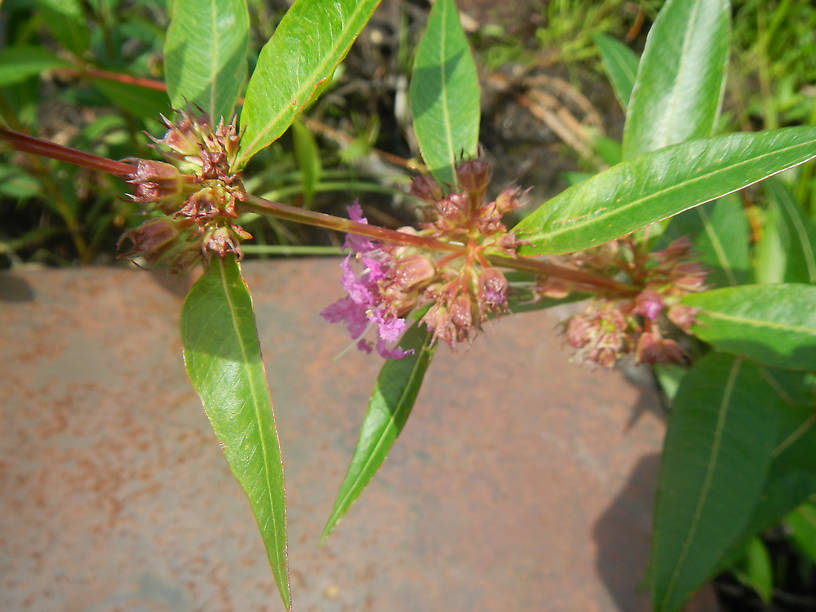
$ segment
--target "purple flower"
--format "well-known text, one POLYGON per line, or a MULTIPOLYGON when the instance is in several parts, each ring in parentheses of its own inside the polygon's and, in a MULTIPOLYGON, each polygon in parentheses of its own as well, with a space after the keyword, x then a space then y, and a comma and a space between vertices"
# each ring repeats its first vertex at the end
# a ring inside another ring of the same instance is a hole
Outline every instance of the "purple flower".
MULTIPOLYGON (((360 255, 369 253, 377 249, 375 244, 371 239, 351 234, 346 234, 344 245, 344 249, 349 250, 356 254, 360 255)), ((363 224, 368 224, 367 220, 362 214, 362 209, 358 201, 356 200, 351 206, 347 207, 347 211, 351 220, 363 224)))
MULTIPOLYGON (((406 327, 406 321, 394 314, 380 291, 381 282, 387 278, 389 262, 371 240, 348 234, 346 238, 345 248, 352 251, 365 267, 358 276, 351 267, 352 254, 348 255, 340 265, 343 272, 341 282, 348 295, 328 306, 319 314, 330 323, 345 323, 352 339, 357 340, 357 347, 366 352, 372 352, 372 343, 362 337, 373 324, 377 329, 376 350, 383 358, 400 359, 414 350, 405 351, 397 346, 388 348, 398 341, 406 327)), ((357 201, 347 209, 352 220, 362 223, 367 222, 357 201)))

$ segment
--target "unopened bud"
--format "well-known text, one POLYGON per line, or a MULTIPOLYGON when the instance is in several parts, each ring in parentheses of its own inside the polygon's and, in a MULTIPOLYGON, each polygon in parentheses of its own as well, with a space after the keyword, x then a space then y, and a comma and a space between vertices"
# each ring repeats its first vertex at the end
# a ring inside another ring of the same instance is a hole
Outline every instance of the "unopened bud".
POLYGON ((416 197, 428 203, 432 203, 442 198, 443 194, 442 190, 432 177, 425 175, 413 177, 410 189, 410 193, 416 197))
POLYGON ((460 163, 455 169, 459 187, 464 190, 480 198, 483 196, 487 189, 491 176, 490 167, 488 163, 478 159, 471 159, 460 163))
POLYGON ((137 168, 127 180, 134 185, 133 191, 129 196, 134 200, 142 203, 157 202, 169 199, 174 199, 182 194, 184 181, 184 177, 174 165, 156 161, 139 159, 137 168))
POLYGON ((432 279, 436 274, 436 270, 432 262, 426 257, 422 255, 413 255, 396 261, 396 275, 395 282, 402 290, 407 291, 425 284, 432 279))
POLYGON ((482 272, 479 278, 480 299, 489 310, 505 307, 507 302, 506 295, 508 284, 506 278, 500 271, 495 268, 486 268, 482 272))

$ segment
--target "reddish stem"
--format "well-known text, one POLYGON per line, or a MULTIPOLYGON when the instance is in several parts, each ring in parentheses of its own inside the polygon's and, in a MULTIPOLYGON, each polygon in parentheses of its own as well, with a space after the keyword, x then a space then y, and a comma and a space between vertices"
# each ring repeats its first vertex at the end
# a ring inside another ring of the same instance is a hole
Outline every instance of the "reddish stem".
POLYGON ((243 207, 256 212, 269 215, 278 218, 313 226, 336 230, 341 232, 354 234, 385 242, 419 247, 433 250, 454 252, 464 255, 466 250, 463 245, 456 245, 421 236, 361 223, 342 218, 279 203, 275 203, 253 195, 248 195, 246 202, 243 207))
POLYGON ((133 165, 99 156, 44 140, 19 132, 0 127, 0 139, 6 140, 12 147, 20 151, 51 158, 122 177, 129 177, 136 169, 133 165))
POLYGON ((110 72, 91 67, 82 67, 81 69, 77 69, 76 72, 81 75, 86 75, 91 77, 104 79, 155 90, 160 91, 168 91, 164 82, 142 77, 136 77, 126 74, 110 72))
MULTIPOLYGON (((257 196, 248 195, 246 203, 241 207, 255 212, 286 220, 363 236, 381 241, 440 251, 446 251, 462 256, 467 255, 468 249, 463 245, 456 245, 429 238, 356 222, 338 217, 278 203, 271 202, 257 196)), ((537 259, 523 258, 513 258, 495 255, 487 258, 495 265, 562 279, 601 291, 613 292, 617 294, 630 295, 638 293, 638 288, 584 271, 537 259)))

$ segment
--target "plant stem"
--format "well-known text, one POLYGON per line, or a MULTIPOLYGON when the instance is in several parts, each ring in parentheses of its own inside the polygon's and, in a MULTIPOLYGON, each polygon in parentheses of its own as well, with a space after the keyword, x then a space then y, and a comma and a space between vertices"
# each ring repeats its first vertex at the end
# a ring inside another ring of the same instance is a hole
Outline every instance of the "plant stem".
MULTIPOLYGON (((381 241, 439 251, 445 251, 466 257, 467 251, 466 246, 448 243, 430 238, 361 223, 338 217, 265 200, 257 196, 247 195, 247 200, 241 207, 250 211, 304 224, 362 236, 381 241)), ((494 265, 538 274, 570 281, 595 290, 626 295, 636 294, 639 290, 637 287, 625 284, 584 271, 538 259, 524 258, 514 258, 494 255, 488 258, 494 265)))
POLYGON ((116 175, 123 178, 132 174, 137 169, 133 165, 99 156, 44 140, 19 132, 0 127, 0 139, 5 140, 14 148, 20 151, 51 158, 88 168, 116 175))

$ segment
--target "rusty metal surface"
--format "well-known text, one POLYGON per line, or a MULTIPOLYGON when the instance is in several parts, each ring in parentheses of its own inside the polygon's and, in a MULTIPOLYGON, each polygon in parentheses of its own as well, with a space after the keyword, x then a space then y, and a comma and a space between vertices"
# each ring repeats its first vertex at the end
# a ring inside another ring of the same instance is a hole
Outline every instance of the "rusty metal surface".
MULTIPOLYGON (((558 319, 537 312, 491 324, 476 342, 454 354, 444 346, 437 353, 411 419, 382 470, 321 549, 316 544, 353 448, 379 361, 355 351, 331 361, 348 342, 341 327, 324 325, 318 310, 339 296, 337 260, 305 260, 244 266, 255 304, 285 460, 294 609, 305 611, 577 611, 648 610, 647 594, 638 591, 648 554, 651 506, 663 428, 652 393, 626 382, 620 374, 572 365, 553 328, 558 319)), ((182 367, 177 325, 185 281, 129 270, 85 269, 0 275, 0 346, 3 426, 0 433, 0 610, 275 610, 281 608, 248 504, 231 476, 182 367)))

